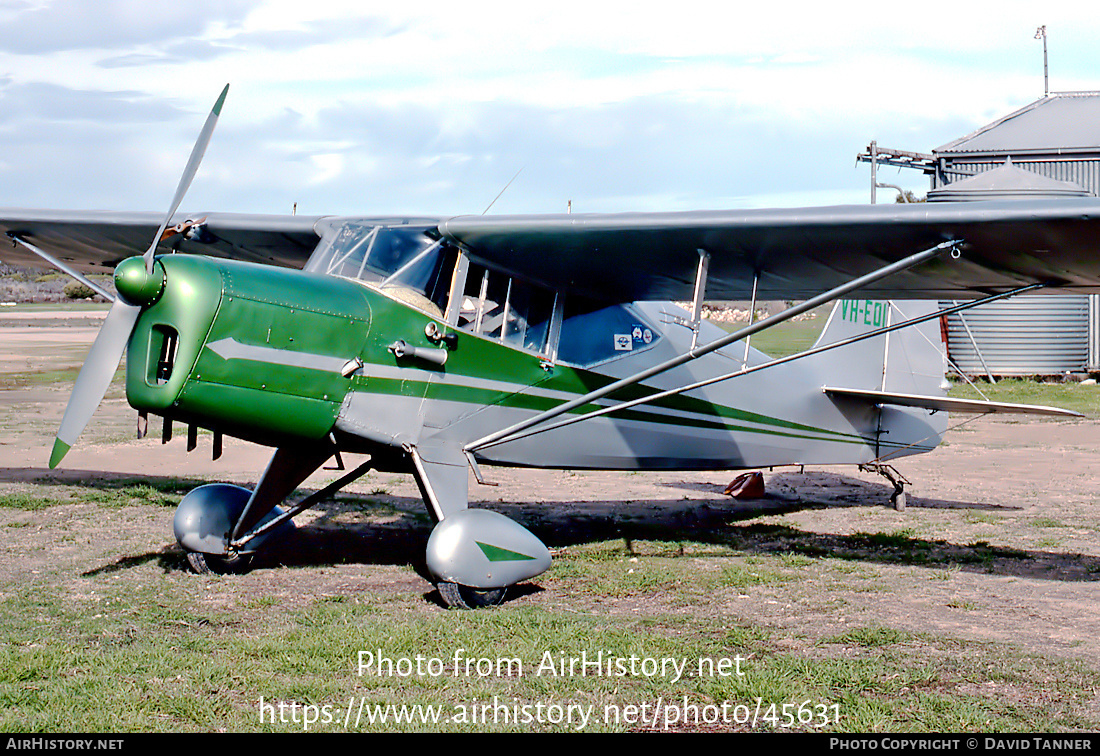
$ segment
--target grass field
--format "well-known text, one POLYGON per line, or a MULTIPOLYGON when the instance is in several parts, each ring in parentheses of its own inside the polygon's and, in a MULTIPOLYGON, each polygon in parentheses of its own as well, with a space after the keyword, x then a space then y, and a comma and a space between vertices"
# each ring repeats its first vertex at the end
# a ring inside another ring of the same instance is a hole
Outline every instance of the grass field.
MULTIPOLYGON (((131 545, 124 556, 106 554, 80 534, 80 523, 93 518, 163 518, 191 483, 127 481, 0 496, 0 521, 9 540, 45 517, 56 530, 56 558, 0 585, 0 732, 269 731, 624 731, 1033 732, 1095 729, 1100 723, 1086 713, 1100 683, 1100 673, 1081 662, 1030 655, 1008 645, 962 641, 943 634, 916 633, 878 624, 858 624, 836 632, 739 620, 707 608, 716 596, 805 601, 854 589, 884 591, 874 570, 843 556, 791 550, 762 553, 743 539, 785 537, 758 524, 705 540, 598 540, 557 549, 555 569, 539 580, 540 600, 475 612, 445 611, 429 599, 412 564, 396 589, 376 590, 354 580, 359 571, 341 564, 276 568, 236 577, 197 577, 183 572, 177 551, 131 545), (323 591, 316 592, 317 572, 330 574, 323 591)), ((891 560, 928 560, 927 542, 907 532, 852 540, 853 548, 892 549, 891 560)), ((354 495, 343 499, 361 513, 386 505, 354 495)))

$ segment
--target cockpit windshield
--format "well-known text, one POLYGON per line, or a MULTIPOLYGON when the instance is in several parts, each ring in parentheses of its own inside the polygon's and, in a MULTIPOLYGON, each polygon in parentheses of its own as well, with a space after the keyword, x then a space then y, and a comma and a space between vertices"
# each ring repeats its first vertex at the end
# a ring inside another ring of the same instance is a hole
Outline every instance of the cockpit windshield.
POLYGON ((306 264, 305 271, 364 281, 437 317, 441 317, 449 291, 450 279, 457 256, 457 249, 439 239, 434 226, 388 225, 367 222, 348 221, 326 236, 306 264))
POLYGON ((318 246, 304 268, 305 272, 314 272, 367 281, 379 282, 391 276, 419 254, 438 242, 430 233, 435 227, 409 226, 388 226, 365 222, 350 221, 345 223, 318 246))

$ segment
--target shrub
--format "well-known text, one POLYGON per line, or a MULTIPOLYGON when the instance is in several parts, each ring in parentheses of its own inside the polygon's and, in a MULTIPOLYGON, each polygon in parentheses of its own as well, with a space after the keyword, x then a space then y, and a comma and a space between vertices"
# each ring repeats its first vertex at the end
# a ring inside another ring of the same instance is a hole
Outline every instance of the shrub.
POLYGON ((64 286, 63 291, 66 298, 74 300, 87 299, 94 297, 96 293, 89 286, 77 281, 72 281, 64 286))

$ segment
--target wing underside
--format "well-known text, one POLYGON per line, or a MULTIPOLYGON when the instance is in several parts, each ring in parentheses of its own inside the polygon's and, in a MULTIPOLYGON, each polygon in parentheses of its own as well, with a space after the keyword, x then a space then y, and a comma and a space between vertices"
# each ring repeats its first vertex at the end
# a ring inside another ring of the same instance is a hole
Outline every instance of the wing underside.
POLYGON ((617 301, 690 299, 700 254, 710 254, 706 299, 748 299, 756 279, 759 300, 805 299, 895 261, 950 240, 964 241, 958 257, 945 257, 883 280, 860 293, 869 298, 968 298, 1007 291, 1038 282, 1067 293, 1100 292, 1100 199, 1085 198, 1072 200, 1035 200, 1012 202, 967 202, 653 214, 458 217, 440 224, 441 233, 466 247, 474 257, 561 289, 574 290, 617 301))
MULTIPOLYGON (((145 252, 164 217, 162 213, 144 212, 19 210, 0 210, 0 235, 14 234, 45 250, 84 273, 110 272, 122 259, 145 252)), ((181 234, 165 240, 160 247, 163 252, 180 251, 300 268, 319 242, 318 217, 212 213, 180 215, 173 219, 174 223, 191 220, 204 222, 189 238, 181 234)), ((0 261, 13 265, 39 267, 43 264, 35 255, 19 246, 10 246, 0 253, 0 261)))
MULTIPOLYGON (((1039 283, 1064 293, 1100 293, 1100 198, 1006 202, 955 202, 819 208, 636 214, 457 217, 437 223, 439 234, 466 249, 473 259, 560 291, 574 291, 612 302, 691 299, 700 255, 710 255, 705 298, 734 300, 751 297, 755 285, 758 300, 803 300, 913 254, 954 239, 962 242, 959 256, 945 256, 879 281, 858 293, 867 298, 967 299, 1039 283)), ((126 257, 143 252, 162 217, 155 213, 0 210, 0 233, 14 233, 87 273, 108 270, 126 257)), ((325 233, 354 218, 213 214, 178 215, 174 221, 205 219, 199 233, 171 237, 160 248, 301 268, 325 233)), ((11 247, 0 259, 13 264, 41 265, 28 250, 11 247)))

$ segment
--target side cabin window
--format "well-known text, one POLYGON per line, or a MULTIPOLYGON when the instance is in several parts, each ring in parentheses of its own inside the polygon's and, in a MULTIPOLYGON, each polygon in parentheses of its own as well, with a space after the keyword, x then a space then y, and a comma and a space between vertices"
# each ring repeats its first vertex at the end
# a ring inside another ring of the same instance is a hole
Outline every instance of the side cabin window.
POLYGON ((326 234, 303 270, 364 281, 384 293, 466 331, 570 365, 587 368, 652 346, 661 337, 632 306, 591 300, 571 294, 567 296, 497 270, 492 270, 459 255, 458 248, 439 238, 435 225, 388 225, 366 221, 348 221, 326 234), (455 299, 447 303, 454 284, 455 299))
POLYGON ((557 354, 561 362, 581 367, 589 367, 648 348, 657 343, 661 335, 629 305, 616 304, 612 305, 571 295, 566 301, 557 354))
POLYGON ((471 262, 468 269, 457 318, 457 327, 515 347, 542 354, 550 354, 552 346, 550 335, 557 297, 549 290, 471 262))
POLYGON ((347 222, 318 247, 303 270, 368 282, 394 298, 405 302, 438 318, 442 318, 458 253, 456 248, 442 241, 434 233, 434 227, 400 225, 396 226, 372 225, 365 222, 347 222))
POLYGON ((648 348, 659 340, 660 334, 631 306, 618 304, 610 305, 574 295, 562 296, 542 287, 471 262, 469 266, 455 324, 458 328, 575 366, 589 367, 648 348))

